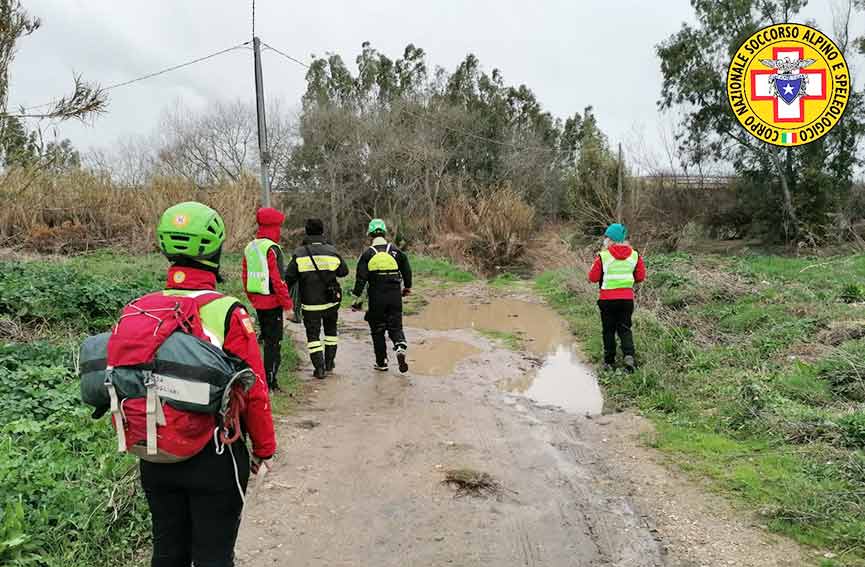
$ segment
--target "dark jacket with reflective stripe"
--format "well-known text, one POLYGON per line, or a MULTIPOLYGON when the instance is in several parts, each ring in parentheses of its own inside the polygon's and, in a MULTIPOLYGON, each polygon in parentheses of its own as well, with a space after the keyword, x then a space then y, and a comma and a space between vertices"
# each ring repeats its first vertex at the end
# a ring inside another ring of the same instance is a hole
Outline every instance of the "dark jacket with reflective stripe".
POLYGON ((325 241, 323 237, 317 236, 305 238, 302 245, 294 250, 292 257, 287 266, 285 274, 286 282, 290 288, 295 282, 300 282, 300 300, 304 308, 314 308, 329 304, 326 292, 327 283, 348 275, 349 271, 347 265, 338 253, 333 245, 325 241), (316 273, 310 254, 311 253, 320 272, 316 273))
POLYGON ((390 244, 390 254, 395 260, 397 269, 392 271, 378 271, 369 267, 370 261, 377 252, 385 252, 389 244, 383 239, 377 240, 358 259, 355 287, 352 293, 359 298, 368 282, 370 303, 374 303, 378 300, 391 300, 401 298, 401 287, 412 288, 412 273, 408 257, 394 245, 390 244))

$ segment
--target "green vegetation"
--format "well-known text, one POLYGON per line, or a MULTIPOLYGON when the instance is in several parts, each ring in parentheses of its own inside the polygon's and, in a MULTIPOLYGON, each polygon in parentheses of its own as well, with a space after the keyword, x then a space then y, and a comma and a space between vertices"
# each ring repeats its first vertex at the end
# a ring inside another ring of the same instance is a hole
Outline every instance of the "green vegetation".
MULTIPOLYGON (((161 256, 131 256, 105 252, 59 261, 0 262, 0 399, 0 531, 0 564, 14 566, 80 566, 128 564, 138 554, 149 538, 149 519, 138 482, 136 458, 116 453, 115 439, 106 418, 94 421, 80 401, 74 356, 82 336, 111 326, 127 301, 163 286, 166 262, 161 256)), ((299 357, 291 340, 283 341, 282 393, 274 398, 274 412, 290 411, 292 391, 298 387, 294 371, 299 357)), ((227 255, 223 269, 229 280, 223 290, 245 301, 239 282, 240 257, 227 255)))
MULTIPOLYGON (((681 468, 712 479, 718 488, 737 497, 764 516, 767 526, 807 544, 830 548, 838 555, 835 565, 865 566, 865 521, 862 487, 865 482, 865 306, 858 301, 858 288, 865 279, 865 256, 823 259, 752 256, 734 258, 669 254, 650 257, 650 277, 639 293, 635 326, 640 368, 636 374, 602 373, 609 407, 637 407, 654 420, 658 428, 653 444, 670 455, 681 468)), ((548 272, 537 278, 537 288, 569 321, 577 335, 585 338, 586 352, 599 362, 602 349, 594 289, 582 283, 582 274, 548 272)))
POLYGON ((510 350, 517 351, 521 350, 523 346, 523 340, 517 333, 487 329, 476 329, 479 334, 493 341, 499 342, 506 348, 510 350))

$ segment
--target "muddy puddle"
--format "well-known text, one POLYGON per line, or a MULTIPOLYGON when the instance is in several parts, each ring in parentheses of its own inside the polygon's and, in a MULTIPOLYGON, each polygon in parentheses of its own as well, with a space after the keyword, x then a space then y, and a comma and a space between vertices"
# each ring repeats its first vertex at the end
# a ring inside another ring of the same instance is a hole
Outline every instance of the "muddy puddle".
MULTIPOLYGON (((560 407, 570 412, 596 414, 602 412, 603 398, 595 376, 591 369, 581 361, 572 336, 565 323, 553 310, 546 306, 513 299, 493 299, 484 303, 474 303, 464 297, 441 297, 432 299, 421 313, 407 318, 406 326, 442 331, 460 329, 469 329, 507 345, 516 346, 537 357, 541 364, 536 371, 527 373, 518 380, 504 381, 498 385, 507 391, 523 395, 539 403, 560 407)), ((437 368, 454 368, 458 362, 478 351, 474 347, 458 341, 444 340, 430 340, 414 349, 414 356, 421 355, 419 362, 426 360, 429 366, 436 365, 436 372, 425 372, 421 365, 416 365, 417 371, 426 374, 446 375, 450 372, 439 372, 437 368)))
POLYGON ((462 360, 480 352, 477 348, 464 342, 445 339, 428 339, 414 346, 409 351, 409 361, 412 372, 426 375, 441 376, 447 376, 453 373, 458 363, 462 360))

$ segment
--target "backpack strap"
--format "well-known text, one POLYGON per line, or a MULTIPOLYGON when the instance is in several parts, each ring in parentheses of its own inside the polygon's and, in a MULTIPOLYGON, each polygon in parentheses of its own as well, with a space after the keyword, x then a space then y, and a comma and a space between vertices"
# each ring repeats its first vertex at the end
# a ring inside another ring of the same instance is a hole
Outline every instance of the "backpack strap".
POLYGON ((157 425, 162 426, 166 426, 166 420, 162 403, 156 390, 156 382, 151 371, 145 371, 146 403, 146 450, 148 455, 157 455, 157 425))
POLYGON ((117 437, 118 452, 126 452, 127 448, 124 429, 124 421, 119 400, 116 389, 113 383, 112 379, 114 368, 110 366, 105 369, 105 386, 108 392, 110 403, 110 410, 117 437))
POLYGON ((314 256, 310 250, 309 246, 305 246, 305 249, 313 265, 316 274, 318 278, 322 284, 327 285, 324 277, 318 267, 315 261, 314 256))

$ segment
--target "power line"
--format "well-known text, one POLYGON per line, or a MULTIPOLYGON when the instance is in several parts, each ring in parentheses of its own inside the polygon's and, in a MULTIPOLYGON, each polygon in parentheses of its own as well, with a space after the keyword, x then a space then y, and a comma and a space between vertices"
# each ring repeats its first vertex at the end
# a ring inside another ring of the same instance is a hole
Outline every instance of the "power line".
POLYGON ((161 75, 208 60, 237 49, 241 49, 251 43, 251 41, 247 41, 240 44, 212 53, 208 55, 151 73, 129 80, 107 86, 102 90, 108 91, 125 86, 161 75))
MULTIPOLYGON (((108 85, 100 90, 106 92, 152 78, 203 62, 234 50, 243 48, 252 42, 247 41, 240 44, 200 57, 128 80, 108 85)), ((25 114, 31 110, 47 107, 55 104, 62 99, 55 99, 46 103, 22 108, 22 113, 5 113, 0 116, 18 116, 29 117, 25 114)), ((39 117, 39 115, 31 116, 32 117, 39 117)))
POLYGON ((302 66, 305 68, 309 69, 310 65, 296 58, 291 56, 284 52, 264 42, 261 44, 273 51, 292 62, 302 66))

